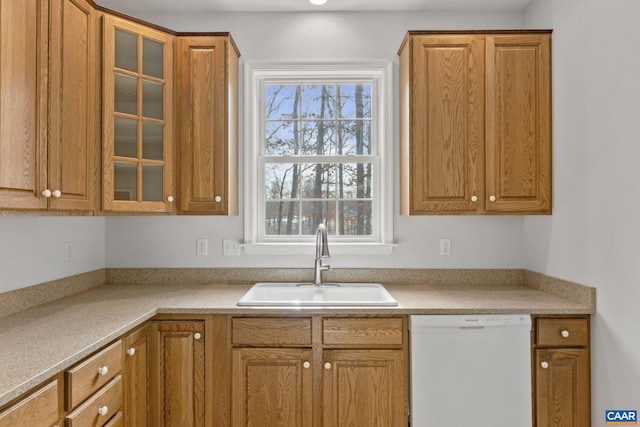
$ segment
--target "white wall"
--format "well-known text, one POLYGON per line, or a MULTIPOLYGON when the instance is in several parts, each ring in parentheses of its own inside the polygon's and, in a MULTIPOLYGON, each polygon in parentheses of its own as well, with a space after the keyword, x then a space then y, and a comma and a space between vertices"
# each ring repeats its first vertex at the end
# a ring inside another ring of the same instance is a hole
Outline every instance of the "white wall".
POLYGON ((91 271, 105 267, 105 220, 101 217, 65 217, 1 216, 0 221, 0 293, 40 283, 91 271), (65 242, 72 242, 73 261, 66 262, 65 242))
MULTIPOLYGON (((145 14, 138 17, 178 31, 230 31, 241 52, 241 61, 325 61, 378 60, 394 62, 395 84, 397 84, 397 51, 408 29, 460 29, 519 28, 523 24, 520 12, 463 14, 431 13, 237 13, 215 14, 145 14)), ((500 268, 521 268, 523 261, 523 217, 398 217, 398 196, 388 202, 395 205, 395 239, 399 246, 389 256, 333 256, 330 262, 333 267, 500 268), (438 255, 440 237, 452 238, 452 255, 446 258, 438 255)), ((222 238, 243 239, 243 220, 240 216, 233 218, 192 217, 150 217, 134 218, 112 217, 106 219, 107 239, 107 265, 111 267, 213 267, 243 266, 254 267, 312 267, 312 256, 269 256, 243 255, 239 257, 222 257, 222 238), (209 257, 195 256, 197 237, 208 237, 210 246, 209 257)), ((398 137, 397 123, 398 119, 396 93, 394 125, 396 142, 398 137)), ((395 150, 396 190, 397 184, 397 146, 395 150)), ((240 165, 241 183, 243 164, 241 160, 240 165)))
POLYGON ((526 25, 553 28, 554 158, 554 212, 552 217, 527 218, 524 222, 526 267, 541 273, 597 287, 597 311, 592 328, 593 350, 593 425, 604 425, 604 410, 609 409, 640 409, 640 341, 638 333, 640 326, 640 219, 640 199, 637 195, 640 180, 638 127, 640 108, 640 87, 638 80, 640 65, 640 28, 637 23, 640 12, 640 3, 636 0, 534 0, 525 13, 526 25))

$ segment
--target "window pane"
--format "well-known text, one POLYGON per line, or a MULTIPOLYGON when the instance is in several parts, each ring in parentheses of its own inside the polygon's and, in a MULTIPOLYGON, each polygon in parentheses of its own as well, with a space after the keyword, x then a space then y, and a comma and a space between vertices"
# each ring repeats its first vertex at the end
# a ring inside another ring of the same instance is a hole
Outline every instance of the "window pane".
POLYGON ((143 174, 142 183, 142 191, 143 201, 163 201, 163 166, 153 165, 143 165, 142 170, 143 174))
POLYGON ((143 74, 163 79, 163 50, 164 46, 162 43, 143 37, 143 74))
POLYGON ((315 234, 318 225, 322 222, 326 224, 328 234, 335 235, 336 233, 336 201, 303 201, 301 204, 301 235, 311 235, 315 234))
POLYGON ((138 82, 137 78, 124 75, 115 72, 114 77, 115 78, 114 85, 114 108, 116 112, 137 115, 137 86, 138 82))
POLYGON ((114 200, 122 200, 133 201, 137 200, 137 163, 114 162, 114 200))
POLYGON ((317 199, 332 198, 336 197, 336 175, 337 169, 335 165, 327 164, 303 164, 301 167, 301 198, 308 199, 317 199))
POLYGON ((338 180, 339 184, 340 198, 355 199, 370 198, 372 193, 372 164, 368 163, 358 163, 356 164, 342 164, 338 166, 338 180))
POLYGON ((154 160, 163 160, 163 130, 164 126, 161 124, 150 122, 143 122, 142 135, 142 150, 143 148, 142 158, 154 160))
POLYGON ((143 80, 143 104, 142 102, 143 109, 142 114, 144 117, 162 120, 163 118, 163 84, 162 84, 147 80, 143 80))
POLYGON ((138 72, 138 35, 118 29, 115 29, 115 67, 134 72, 138 72))
POLYGON ((274 122, 266 122, 265 149, 265 155, 295 155, 299 152, 298 145, 298 141, 296 135, 297 122, 272 121, 274 122))
POLYGON ((270 85, 265 87, 265 118, 268 120, 277 120, 293 118, 297 118, 299 114, 299 100, 301 88, 300 86, 280 86, 270 85))
POLYGON ((315 120, 322 119, 331 119, 336 118, 335 98, 336 94, 336 87, 324 85, 325 86, 302 86, 302 117, 308 119, 310 118, 315 120))
POLYGON ((137 120, 133 120, 116 117, 114 120, 114 155, 124 157, 137 158, 137 127, 138 123, 137 120))
POLYGON ((301 155, 332 155, 337 154, 335 132, 335 122, 331 121, 303 121, 301 124, 301 155))
POLYGON ((295 201, 281 201, 275 202, 271 201, 267 201, 265 207, 265 235, 299 235, 299 203, 295 201))
POLYGON ((302 165, 296 164, 265 164, 265 195, 266 199, 288 199, 299 197, 300 173, 302 165))
POLYGON ((339 230, 338 235, 357 236, 372 235, 372 201, 342 201, 338 203, 339 209, 337 213, 339 230))
POLYGON ((371 118, 371 85, 341 85, 339 88, 339 92, 340 118, 371 118))
POLYGON ((340 154, 349 155, 371 155, 371 122, 368 120, 360 120, 358 121, 341 121, 339 129, 340 154))

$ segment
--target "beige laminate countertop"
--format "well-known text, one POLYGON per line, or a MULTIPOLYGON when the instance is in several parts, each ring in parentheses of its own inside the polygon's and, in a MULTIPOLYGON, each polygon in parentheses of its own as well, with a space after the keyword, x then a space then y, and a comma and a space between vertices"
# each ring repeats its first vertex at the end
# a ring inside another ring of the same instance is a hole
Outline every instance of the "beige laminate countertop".
POLYGON ((448 314, 493 313, 582 314, 593 314, 595 306, 578 302, 523 285, 474 285, 452 286, 406 285, 384 285, 399 303, 399 307, 383 308, 337 308, 319 309, 253 308, 239 307, 235 304, 251 285, 201 284, 107 284, 5 317, 0 320, 0 407, 69 367, 156 314, 170 313, 201 314, 221 313, 234 314, 342 314, 448 314))

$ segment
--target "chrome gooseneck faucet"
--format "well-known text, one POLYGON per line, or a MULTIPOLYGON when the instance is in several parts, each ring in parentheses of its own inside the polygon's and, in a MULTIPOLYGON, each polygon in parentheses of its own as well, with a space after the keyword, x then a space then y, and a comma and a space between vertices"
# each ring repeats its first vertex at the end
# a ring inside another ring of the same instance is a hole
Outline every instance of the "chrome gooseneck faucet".
POLYGON ((330 257, 328 245, 327 230, 325 225, 322 222, 318 227, 316 233, 316 255, 315 259, 314 280, 314 285, 322 285, 322 271, 331 269, 330 265, 322 265, 322 258, 326 258, 330 257))

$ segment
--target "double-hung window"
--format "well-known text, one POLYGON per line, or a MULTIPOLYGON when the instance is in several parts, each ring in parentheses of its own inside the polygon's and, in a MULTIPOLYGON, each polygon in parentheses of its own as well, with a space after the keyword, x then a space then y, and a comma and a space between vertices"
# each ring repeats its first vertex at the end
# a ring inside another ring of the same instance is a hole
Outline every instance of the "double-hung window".
POLYGON ((393 210, 391 192, 389 117, 390 106, 388 65, 268 65, 262 66, 247 64, 246 84, 247 98, 245 164, 246 189, 245 250, 249 253, 299 253, 302 247, 311 247, 319 223, 326 224, 332 247, 343 253, 389 253, 391 246, 391 218, 393 210))

